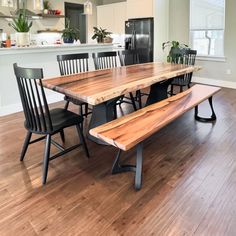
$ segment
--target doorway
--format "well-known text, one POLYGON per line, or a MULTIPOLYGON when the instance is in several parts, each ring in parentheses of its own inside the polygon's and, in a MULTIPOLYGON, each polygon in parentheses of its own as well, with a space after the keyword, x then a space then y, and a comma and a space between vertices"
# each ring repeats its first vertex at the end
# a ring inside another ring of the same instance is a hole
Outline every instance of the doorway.
POLYGON ((82 14, 84 13, 84 5, 82 4, 69 3, 65 2, 65 17, 70 19, 70 25, 71 27, 79 29, 79 38, 81 43, 86 43, 87 41, 86 19, 86 15, 82 14))

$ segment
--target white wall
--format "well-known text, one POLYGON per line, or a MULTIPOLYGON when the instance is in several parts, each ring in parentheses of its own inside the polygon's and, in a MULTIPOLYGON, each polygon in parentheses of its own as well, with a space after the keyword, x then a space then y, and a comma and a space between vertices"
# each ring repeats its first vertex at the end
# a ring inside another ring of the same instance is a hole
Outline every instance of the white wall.
POLYGON ((166 57, 166 53, 162 51, 162 43, 169 40, 169 0, 154 0, 154 14, 153 12, 154 18, 154 57, 155 61, 164 61, 166 57))

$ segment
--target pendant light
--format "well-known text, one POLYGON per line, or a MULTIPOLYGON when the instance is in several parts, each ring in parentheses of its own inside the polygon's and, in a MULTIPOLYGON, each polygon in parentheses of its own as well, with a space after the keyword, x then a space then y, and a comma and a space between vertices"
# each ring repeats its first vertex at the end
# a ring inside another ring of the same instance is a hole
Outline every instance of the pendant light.
POLYGON ((39 10, 37 11, 43 10, 43 0, 34 0, 34 10, 39 10))
POLYGON ((92 6, 93 8, 91 1, 90 0, 86 0, 86 2, 84 4, 84 14, 88 15, 92 15, 92 6))

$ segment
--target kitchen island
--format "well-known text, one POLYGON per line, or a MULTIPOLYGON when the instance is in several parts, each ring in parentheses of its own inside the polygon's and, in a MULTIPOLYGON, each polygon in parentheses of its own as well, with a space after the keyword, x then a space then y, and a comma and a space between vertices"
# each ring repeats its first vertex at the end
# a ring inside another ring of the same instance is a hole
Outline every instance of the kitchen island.
MULTIPOLYGON (((44 77, 54 77, 60 75, 60 74, 56 58, 57 55, 65 54, 82 53, 86 52, 90 54, 90 57, 93 52, 112 51, 118 49, 112 44, 91 44, 67 45, 49 45, 37 46, 22 48, 0 48, 0 116, 10 114, 15 112, 22 111, 21 103, 16 81, 13 70, 13 63, 18 63, 19 66, 26 67, 39 68, 43 68, 44 72, 44 77)), ((47 91, 47 98, 49 103, 56 102, 62 100, 64 96, 51 91, 47 91)), ((92 58, 90 58, 89 63, 89 69, 94 70, 92 58)))

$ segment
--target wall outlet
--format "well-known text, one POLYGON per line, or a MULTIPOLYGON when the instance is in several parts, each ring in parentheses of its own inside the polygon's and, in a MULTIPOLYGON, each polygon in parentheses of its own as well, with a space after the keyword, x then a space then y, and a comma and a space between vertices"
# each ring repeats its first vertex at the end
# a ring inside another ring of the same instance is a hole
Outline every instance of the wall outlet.
POLYGON ((231 70, 229 69, 227 69, 226 72, 227 75, 231 75, 231 70))

